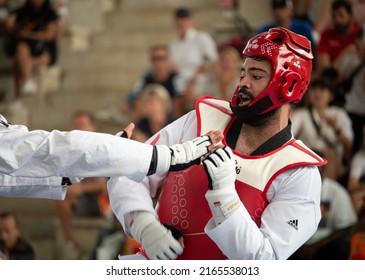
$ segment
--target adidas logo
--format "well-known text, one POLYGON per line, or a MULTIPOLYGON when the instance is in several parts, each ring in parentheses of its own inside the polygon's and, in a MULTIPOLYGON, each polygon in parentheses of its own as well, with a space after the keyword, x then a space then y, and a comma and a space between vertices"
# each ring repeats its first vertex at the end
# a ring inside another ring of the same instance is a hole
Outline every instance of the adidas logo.
POLYGON ((296 218, 295 220, 291 220, 287 221, 287 225, 288 224, 297 230, 298 230, 298 221, 296 218))

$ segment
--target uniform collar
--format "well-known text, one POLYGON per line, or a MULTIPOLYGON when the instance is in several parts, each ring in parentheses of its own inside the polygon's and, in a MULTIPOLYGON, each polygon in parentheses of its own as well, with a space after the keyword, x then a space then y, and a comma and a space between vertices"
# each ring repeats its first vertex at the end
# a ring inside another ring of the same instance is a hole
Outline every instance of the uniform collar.
MULTIPOLYGON (((288 126, 273 136, 264 143, 254 151, 252 153, 250 156, 256 156, 266 154, 282 146, 286 143, 292 138, 291 128, 291 124, 290 120, 288 126)), ((236 119, 230 128, 227 134, 226 139, 227 144, 231 147, 235 147, 238 139, 239 134, 241 130, 242 124, 242 120, 236 119)))

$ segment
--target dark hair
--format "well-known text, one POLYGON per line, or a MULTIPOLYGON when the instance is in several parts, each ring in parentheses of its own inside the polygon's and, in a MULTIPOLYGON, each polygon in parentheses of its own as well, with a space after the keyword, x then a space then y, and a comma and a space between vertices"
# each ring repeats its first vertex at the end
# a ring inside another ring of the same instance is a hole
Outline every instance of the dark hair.
POLYGON ((175 10, 175 14, 174 12, 176 18, 188 18, 192 16, 192 13, 190 9, 184 7, 180 7, 175 10))
POLYGON ((13 218, 15 221, 16 226, 19 227, 19 224, 18 219, 15 214, 14 214, 10 212, 4 211, 5 212, 1 212, 0 215, 0 219, 4 219, 6 218, 13 217, 13 218))
POLYGON ((332 95, 334 92, 333 85, 331 83, 328 79, 316 79, 318 80, 314 80, 310 83, 310 87, 311 89, 315 88, 326 89, 330 91, 332 95))
MULTIPOLYGON (((51 0, 44 0, 44 2, 41 8, 40 9, 39 13, 46 13, 50 10, 52 10, 52 5, 50 1, 51 0)), ((33 10, 33 6, 30 0, 27 0, 24 5, 24 8, 29 9, 27 10, 31 11, 33 10)))
POLYGON ((290 0, 272 0, 271 3, 272 9, 283 8, 292 8, 293 6, 292 1, 290 0))
POLYGON ((332 4, 332 12, 336 11, 341 8, 343 8, 350 14, 352 14, 352 7, 351 3, 345 0, 335 0, 332 4))

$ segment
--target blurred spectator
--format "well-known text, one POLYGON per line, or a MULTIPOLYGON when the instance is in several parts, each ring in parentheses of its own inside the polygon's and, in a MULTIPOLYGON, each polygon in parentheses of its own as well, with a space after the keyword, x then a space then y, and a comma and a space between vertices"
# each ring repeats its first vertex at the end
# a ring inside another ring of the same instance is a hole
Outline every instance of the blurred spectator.
POLYGON ((171 101, 167 90, 162 86, 158 84, 149 84, 144 90, 142 96, 142 106, 145 113, 144 115, 136 125, 131 138, 140 142, 144 142, 167 125, 175 119, 171 114, 171 101))
POLYGON ((294 18, 294 9, 293 4, 291 0, 271 0, 272 13, 274 20, 274 22, 265 25, 258 29, 258 33, 267 31, 271 28, 280 26, 290 30, 296 33, 306 37, 310 40, 313 51, 315 48, 315 43, 313 39, 313 32, 312 27, 310 23, 306 21, 297 19, 294 18))
POLYGON ((57 59, 57 37, 59 25, 58 24, 58 17, 51 5, 50 0, 26 0, 25 4, 20 8, 14 11, 9 17, 7 21, 7 30, 9 34, 5 47, 6 51, 9 56, 14 56, 15 93, 15 99, 20 98, 22 93, 33 94, 37 92, 37 85, 33 79, 34 69, 37 67, 50 65, 55 63, 57 59))
POLYGON ((330 178, 326 177, 324 170, 325 170, 326 166, 319 167, 322 177, 321 202, 321 208, 322 218, 318 228, 326 228, 331 230, 335 230, 348 227, 356 224, 358 220, 356 212, 348 190, 338 182, 330 178))
POLYGON ((358 32, 356 38, 356 44, 351 45, 345 49, 336 61, 334 67, 338 70, 339 76, 338 80, 342 82, 352 77, 351 85, 349 91, 345 93, 345 108, 352 121, 352 126, 354 134, 354 139, 352 153, 353 154, 358 151, 363 141, 362 127, 365 125, 365 72, 365 46, 363 29, 361 28, 358 32))
POLYGON ((68 4, 68 0, 51 0, 51 2, 52 6, 59 18, 59 28, 58 32, 61 36, 64 32, 69 14, 68 4))
POLYGON ((333 26, 327 29, 323 32, 315 55, 316 59, 315 58, 316 63, 314 69, 314 77, 317 78, 321 76, 325 69, 332 67, 335 60, 350 44, 355 44, 356 38, 356 34, 359 29, 359 25, 355 21, 352 15, 352 8, 350 2, 343 0, 335 0, 332 4, 331 10, 332 12, 332 22, 333 26))
POLYGON ((358 150, 352 159, 349 174, 348 189, 351 194, 353 202, 355 206, 356 212, 358 215, 360 220, 365 221, 365 139, 365 127, 364 125, 362 132, 364 135, 363 142, 360 150, 358 150))
POLYGON ((9 10, 7 5, 7 1, 5 0, 0 0, 0 35, 3 35, 5 32, 5 27, 7 19, 9 15, 9 10))
MULTIPOLYGON (((305 245, 296 252, 291 258, 296 259, 348 259, 350 252, 350 246, 349 241, 352 228, 357 226, 358 218, 350 195, 346 188, 338 182, 326 176, 328 165, 318 167, 322 177, 321 200, 321 219, 318 228, 311 238, 307 241, 305 245)), ((318 156, 323 156, 319 151, 318 156)))
POLYGON ((364 26, 365 22, 365 1, 363 0, 353 0, 352 4, 353 10, 353 14, 356 21, 360 26, 364 26))
POLYGON ((194 26, 195 24, 192 11, 186 8, 177 8, 174 13, 175 26, 177 31, 178 39, 170 44, 170 56, 174 65, 188 83, 188 87, 185 93, 185 102, 187 111, 193 108, 197 97, 210 94, 206 89, 212 79, 212 73, 218 58, 218 54, 216 42, 213 39, 208 33, 197 30, 194 26))
POLYGON ((142 78, 140 78, 129 95, 128 99, 130 107, 133 108, 134 114, 133 120, 136 122, 143 113, 143 109, 140 98, 145 87, 150 84, 160 84, 165 87, 172 101, 172 114, 177 117, 178 117, 185 113, 183 101, 184 103, 183 95, 185 88, 185 82, 184 80, 173 67, 169 55, 168 45, 153 45, 149 51, 149 56, 151 65, 150 69, 145 72, 142 78))
POLYGON ((35 259, 34 251, 32 247, 22 236, 18 221, 15 215, 11 213, 7 212, 2 212, 0 215, 0 260, 31 260, 35 259))
MULTIPOLYGON (((57 207, 57 211, 63 233, 63 235, 68 247, 66 251, 69 250, 71 255, 65 257, 67 258, 75 259, 79 257, 78 244, 73 235, 71 223, 73 216, 101 217, 103 213, 101 211, 99 202, 104 201, 105 195, 107 200, 107 178, 85 178, 80 183, 72 185, 68 188, 67 194, 64 201, 55 201, 57 207)), ((96 131, 96 127, 92 115, 85 111, 76 111, 72 117, 72 129, 88 131, 96 131)), ((104 206, 104 207, 105 211, 111 210, 104 206)))
POLYGON ((311 84, 308 91, 309 107, 304 107, 296 109, 292 116, 292 130, 295 137, 301 140, 309 147, 322 153, 328 161, 325 176, 338 181, 345 173, 346 167, 350 159, 353 136, 351 121, 344 109, 330 105, 333 98, 333 91, 331 86, 326 80, 314 80, 311 84))
POLYGON ((324 30, 330 26, 331 22, 331 10, 332 0, 293 0, 295 11, 295 18, 296 18, 310 22, 313 27, 313 37, 315 42, 318 43, 320 37, 324 30))
POLYGON ((219 50, 219 58, 215 73, 215 78, 212 82, 208 87, 209 95, 217 97, 225 100, 230 101, 235 90, 238 84, 240 76, 240 69, 242 62, 241 56, 239 52, 235 48, 227 46, 219 50))

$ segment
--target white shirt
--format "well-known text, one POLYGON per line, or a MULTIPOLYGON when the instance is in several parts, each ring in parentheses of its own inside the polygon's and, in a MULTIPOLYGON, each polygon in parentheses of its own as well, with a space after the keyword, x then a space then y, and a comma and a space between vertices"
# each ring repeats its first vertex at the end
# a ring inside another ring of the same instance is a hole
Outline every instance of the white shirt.
MULTIPOLYGON (((346 111, 362 116, 365 116, 365 65, 355 76, 353 79, 352 86, 351 90, 346 94, 346 98, 345 107, 346 111)), ((353 51, 344 56, 343 60, 338 70, 341 75, 348 78, 348 77, 353 71, 361 62, 361 58, 358 55, 356 51, 353 51)))
POLYGON ((351 162, 350 170, 349 172, 349 176, 355 178, 359 178, 359 179, 364 176, 365 176, 365 149, 361 149, 355 154, 351 162))
MULTIPOLYGON (((170 44, 170 55, 172 63, 177 67, 177 69, 184 79, 190 80, 199 66, 210 64, 218 59, 218 53, 216 44, 212 37, 208 33, 191 28, 187 33, 183 39, 176 40, 170 44)), ((209 93, 204 91, 204 86, 207 85, 212 78, 209 73, 208 73, 198 75, 195 85, 199 96, 204 95, 209 95, 209 93)))
MULTIPOLYGON (((147 173, 151 161, 152 147, 138 142, 107 134, 83 131, 60 132, 56 130, 49 132, 40 130, 28 131, 26 126, 8 124, 5 118, 0 114, 0 173, 2 185, 0 185, 0 195, 5 194, 9 196, 18 196, 20 189, 16 189, 17 184, 24 187, 25 182, 34 188, 34 192, 38 192, 34 186, 47 186, 47 179, 51 186, 58 180, 60 193, 62 197, 62 188, 59 178, 52 179, 48 177, 68 177, 75 183, 77 178, 96 177, 108 177, 124 175, 134 180, 141 180, 147 173), (8 175, 27 178, 12 180, 3 175, 8 175), (33 182, 31 178, 47 178, 43 181, 38 179, 33 182), (14 187, 9 190, 9 185, 14 187)), ((41 197, 53 198, 53 188, 48 188, 48 194, 43 193, 41 197)), ((20 192, 28 196, 32 196, 31 191, 27 192, 20 192)))
MULTIPOLYGON (((329 146, 324 139, 319 136, 310 114, 310 110, 307 108, 297 108, 294 112, 291 118, 292 124, 292 131, 294 136, 299 139, 310 148, 318 151, 322 151, 329 146)), ((354 136, 353 135, 351 120, 344 109, 334 106, 329 106, 326 112, 326 116, 335 118, 337 122, 337 126, 346 137, 352 141, 354 136)), ((343 154, 343 146, 338 140, 334 130, 326 121, 319 116, 316 110, 312 110, 314 120, 318 125, 320 129, 320 134, 326 137, 332 145, 336 147, 336 151, 341 158, 343 154)))
MULTIPOLYGON (((321 217, 320 206, 321 178, 317 167, 303 167, 293 168, 279 175, 272 183, 267 193, 267 198, 270 203, 264 211, 260 228, 255 224, 245 208, 241 207, 229 217, 220 225, 216 227, 212 219, 206 226, 205 231, 229 259, 286 259, 306 241, 316 230, 321 217), (298 220, 298 230, 287 223, 292 220, 298 220)), ((125 229, 124 217, 127 213, 138 210, 143 211, 155 212, 151 197, 155 196, 160 185, 165 176, 152 175, 146 178, 139 184, 124 177, 111 178, 108 183, 108 190, 112 209, 125 229)), ((157 143, 170 145, 195 138, 197 129, 197 120, 194 111, 183 116, 160 131, 160 136, 157 143)))
POLYGON ((326 227, 334 229, 338 229, 347 227, 353 225, 357 223, 357 215, 354 208, 351 198, 347 190, 336 181, 329 178, 324 178, 322 187, 321 196, 321 201, 329 203, 329 210, 328 215, 326 221, 326 227))

